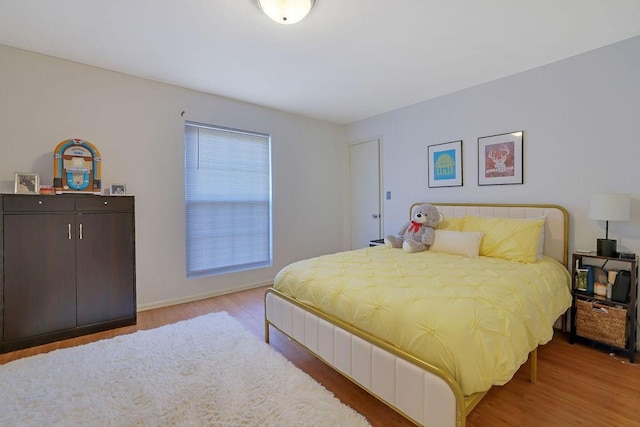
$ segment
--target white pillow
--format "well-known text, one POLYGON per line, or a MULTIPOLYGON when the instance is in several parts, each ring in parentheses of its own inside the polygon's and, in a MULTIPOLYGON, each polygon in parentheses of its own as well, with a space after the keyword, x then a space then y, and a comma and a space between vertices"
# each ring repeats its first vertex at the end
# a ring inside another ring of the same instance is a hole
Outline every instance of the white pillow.
POLYGON ((430 246, 429 250, 433 252, 442 252, 457 255, 462 255, 468 257, 478 257, 480 245, 484 234, 483 232, 466 232, 447 230, 440 230, 436 229, 434 243, 430 246))

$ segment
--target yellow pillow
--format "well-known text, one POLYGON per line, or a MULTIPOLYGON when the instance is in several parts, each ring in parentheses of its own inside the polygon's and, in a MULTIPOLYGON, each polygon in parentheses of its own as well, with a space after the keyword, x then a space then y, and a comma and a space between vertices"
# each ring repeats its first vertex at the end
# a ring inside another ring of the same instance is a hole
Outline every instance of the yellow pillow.
POLYGON ((545 219, 524 219, 466 216, 462 232, 475 231, 484 233, 479 252, 480 255, 527 263, 536 262, 540 238, 544 225, 545 219))
POLYGON ((445 218, 442 222, 440 222, 436 228, 442 230, 462 231, 466 217, 453 217, 449 218, 445 218))

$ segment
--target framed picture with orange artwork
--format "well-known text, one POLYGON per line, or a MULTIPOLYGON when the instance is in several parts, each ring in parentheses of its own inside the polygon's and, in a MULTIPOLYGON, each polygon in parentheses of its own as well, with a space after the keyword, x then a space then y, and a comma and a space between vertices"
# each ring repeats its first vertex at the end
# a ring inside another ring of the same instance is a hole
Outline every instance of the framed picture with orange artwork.
POLYGON ((508 133, 478 138, 478 185, 523 184, 523 131, 517 131, 508 133))

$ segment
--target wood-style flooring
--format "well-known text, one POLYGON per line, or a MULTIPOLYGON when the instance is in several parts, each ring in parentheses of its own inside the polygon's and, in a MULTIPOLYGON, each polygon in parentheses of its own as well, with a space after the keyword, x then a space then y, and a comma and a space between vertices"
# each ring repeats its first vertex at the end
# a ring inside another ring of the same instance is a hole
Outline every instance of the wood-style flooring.
MULTIPOLYGON (((580 344, 569 345, 566 335, 558 333, 551 342, 538 350, 538 383, 530 384, 528 364, 524 365, 507 385, 493 387, 467 419, 467 427, 527 426, 640 426, 640 363, 632 364, 622 357, 612 356, 605 351, 580 344)), ((137 325, 44 345, 0 355, 0 364, 24 357, 66 347, 70 347, 143 329, 153 328, 214 311, 226 311, 258 337, 264 338, 264 309, 263 298, 265 287, 183 304, 140 312, 137 325)), ((334 393, 340 400, 365 416, 373 426, 407 426, 414 425, 405 419, 275 330, 271 328, 271 346, 334 393)))

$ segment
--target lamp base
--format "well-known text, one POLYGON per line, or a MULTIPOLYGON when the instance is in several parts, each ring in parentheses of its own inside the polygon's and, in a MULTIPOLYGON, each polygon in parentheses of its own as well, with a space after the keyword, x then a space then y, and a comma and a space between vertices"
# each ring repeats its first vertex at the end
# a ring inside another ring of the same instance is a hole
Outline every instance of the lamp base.
POLYGON ((617 257, 617 241, 610 239, 597 239, 597 256, 613 257, 617 257))

